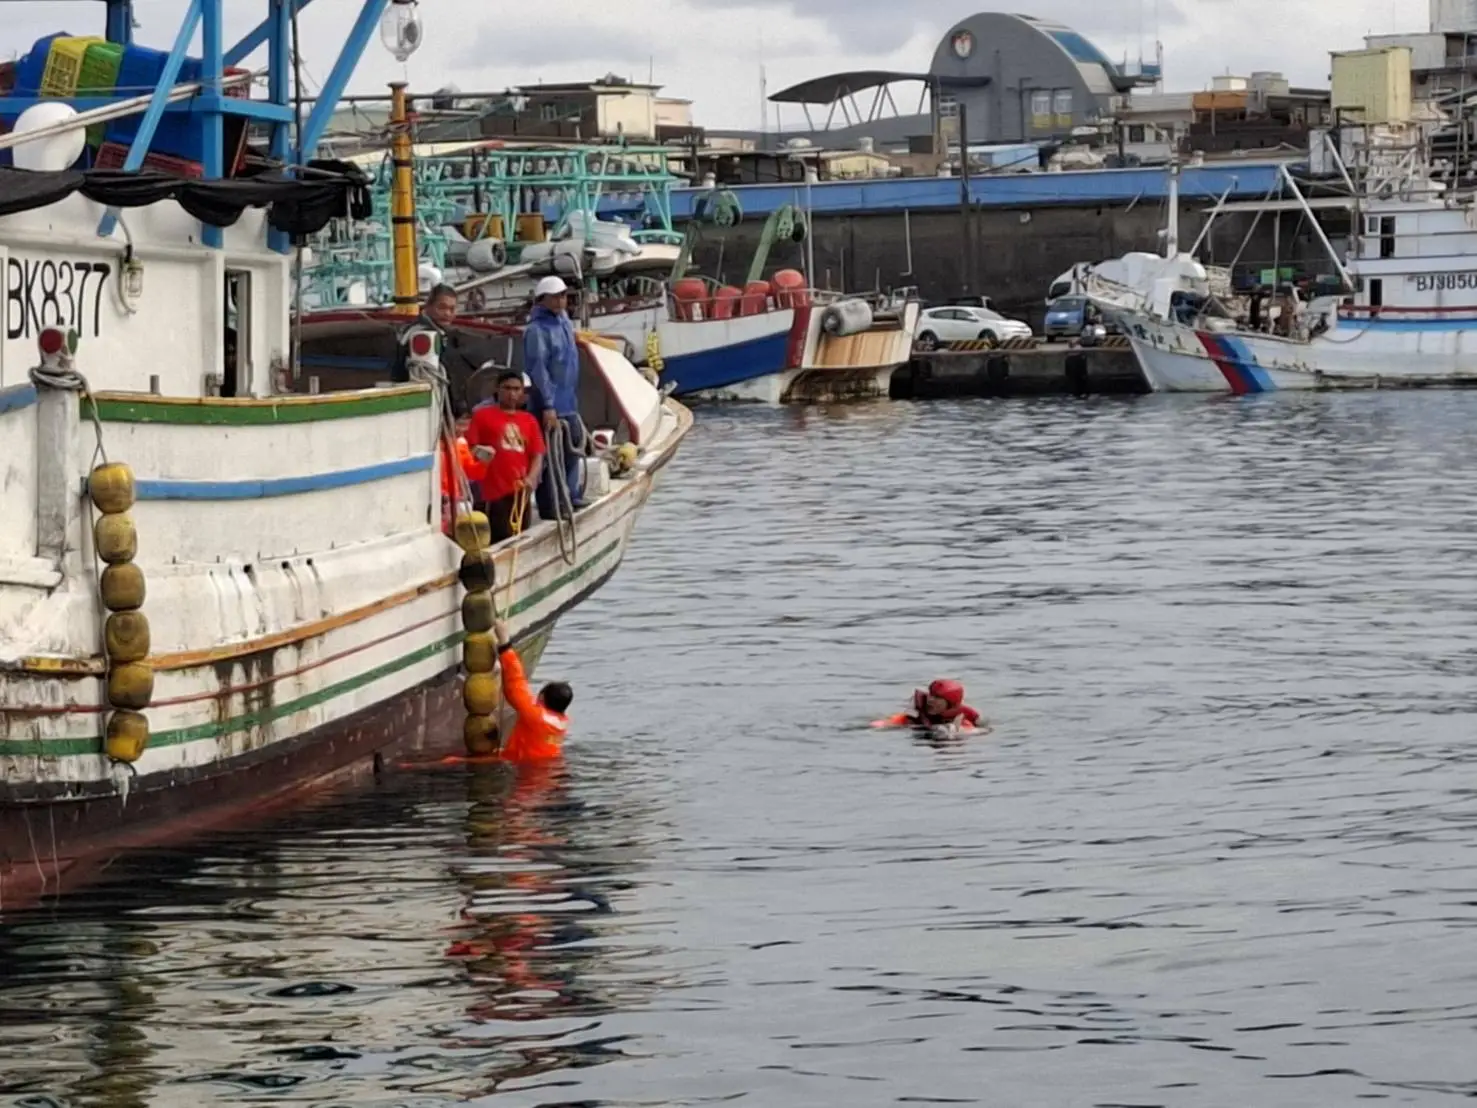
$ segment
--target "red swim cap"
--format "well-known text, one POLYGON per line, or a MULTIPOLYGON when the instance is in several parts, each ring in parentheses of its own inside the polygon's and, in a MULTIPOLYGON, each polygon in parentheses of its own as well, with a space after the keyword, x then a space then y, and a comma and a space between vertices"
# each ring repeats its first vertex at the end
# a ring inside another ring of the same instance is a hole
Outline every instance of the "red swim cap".
POLYGON ((963 703, 965 692, 964 688, 960 682, 949 679, 939 679, 931 683, 928 690, 929 695, 943 700, 951 708, 957 708, 963 703))

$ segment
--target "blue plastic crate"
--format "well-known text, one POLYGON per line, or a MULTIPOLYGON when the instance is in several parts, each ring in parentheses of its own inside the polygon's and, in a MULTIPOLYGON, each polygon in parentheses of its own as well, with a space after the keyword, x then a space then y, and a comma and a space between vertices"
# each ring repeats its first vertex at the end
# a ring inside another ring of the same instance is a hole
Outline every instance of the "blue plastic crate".
MULTIPOLYGON (((121 99, 143 95, 157 86, 168 59, 167 52, 146 47, 130 46, 125 49, 117 78, 116 93, 121 99)), ((166 113, 160 120, 149 150, 195 161, 203 161, 203 128, 200 120, 178 113, 166 113)), ((143 113, 109 122, 104 133, 104 141, 131 146, 142 122, 143 113)), ((200 80, 204 64, 199 59, 185 58, 176 83, 187 83, 200 80)))
POLYGON ((34 97, 38 95, 49 57, 52 42, 60 38, 72 37, 67 31, 46 36, 36 41, 28 54, 18 60, 16 64, 13 95, 34 97))

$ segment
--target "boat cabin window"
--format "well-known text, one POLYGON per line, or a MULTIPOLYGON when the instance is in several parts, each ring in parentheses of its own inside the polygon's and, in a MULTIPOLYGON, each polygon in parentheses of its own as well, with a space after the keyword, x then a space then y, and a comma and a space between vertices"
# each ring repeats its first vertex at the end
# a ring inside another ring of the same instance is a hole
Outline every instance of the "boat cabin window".
POLYGON ((250 395, 250 374, 249 370, 251 285, 249 272, 226 270, 224 295, 223 369, 218 395, 229 397, 250 395))
POLYGON ((1380 224, 1380 258, 1391 258, 1395 257, 1396 233, 1396 218, 1392 216, 1381 217, 1380 224))

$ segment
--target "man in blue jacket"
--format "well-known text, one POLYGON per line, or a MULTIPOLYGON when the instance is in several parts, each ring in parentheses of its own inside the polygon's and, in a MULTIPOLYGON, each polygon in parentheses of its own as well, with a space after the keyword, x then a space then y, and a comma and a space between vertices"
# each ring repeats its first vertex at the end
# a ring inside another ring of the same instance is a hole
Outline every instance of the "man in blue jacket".
MULTIPOLYGON (((546 276, 535 285, 534 304, 524 332, 524 369, 532 383, 530 407, 540 419, 552 451, 554 435, 561 435, 565 457, 564 470, 573 507, 582 507, 582 456, 587 434, 578 410, 578 390, 580 358, 573 326, 567 314, 567 286, 559 276, 546 276)), ((554 520, 562 507, 556 499, 551 452, 536 495, 540 517, 554 520)))

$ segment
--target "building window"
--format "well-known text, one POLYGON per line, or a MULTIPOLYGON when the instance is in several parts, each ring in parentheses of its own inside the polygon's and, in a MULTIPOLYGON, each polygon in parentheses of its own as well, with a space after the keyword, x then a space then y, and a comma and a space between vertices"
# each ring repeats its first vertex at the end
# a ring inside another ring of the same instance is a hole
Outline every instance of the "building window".
POLYGON ((1054 97, 1054 111, 1057 116, 1070 116, 1073 112, 1073 94, 1071 90, 1056 90, 1054 97))
POLYGON ((560 116, 560 106, 556 103, 543 103, 540 108, 540 117, 543 122, 548 123, 556 121, 560 116))
POLYGON ((1146 129, 1144 125, 1133 125, 1128 127, 1127 142, 1134 144, 1143 144, 1146 140, 1146 129))
POLYGON ((1050 91, 1044 90, 1033 91, 1031 98, 1031 112, 1033 116, 1044 117, 1049 116, 1052 111, 1052 95, 1050 91))

